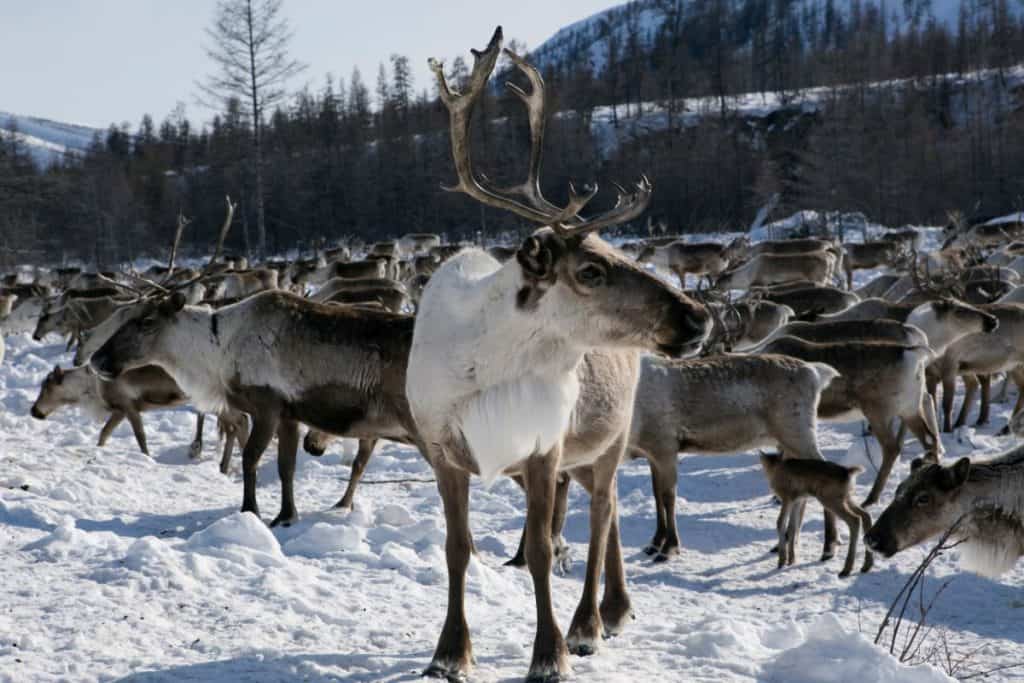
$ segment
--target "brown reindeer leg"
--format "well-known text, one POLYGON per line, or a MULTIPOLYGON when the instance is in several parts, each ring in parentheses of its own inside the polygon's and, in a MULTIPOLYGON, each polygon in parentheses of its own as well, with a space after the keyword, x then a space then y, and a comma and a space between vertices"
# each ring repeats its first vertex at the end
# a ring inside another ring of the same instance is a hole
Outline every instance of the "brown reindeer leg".
POLYGON ((242 512, 252 512, 259 517, 259 511, 256 496, 257 472, 259 461, 277 429, 278 419, 277 412, 252 415, 253 424, 251 433, 242 453, 243 485, 243 497, 242 512))
POLYGON ((472 663, 472 651, 469 629, 464 612, 465 588, 465 576, 472 548, 468 518, 469 498, 469 474, 447 464, 439 452, 426 457, 433 466, 444 508, 446 524, 446 552, 448 575, 448 595, 447 612, 442 632, 430 664, 422 675, 437 678, 444 678, 450 681, 463 680, 468 676, 472 663))
MULTIPOLYGON (((872 427, 873 432, 882 449, 882 463, 872 487, 863 504, 865 508, 877 503, 884 488, 899 453, 899 445, 891 431, 888 421, 884 415, 866 413, 865 415, 872 427)), ((909 420, 908 426, 913 432, 914 426, 909 420)))
MULTIPOLYGON (((865 533, 872 527, 872 519, 870 514, 851 500, 845 501, 848 509, 860 518, 861 526, 860 525, 861 533, 865 533)), ((868 572, 873 566, 874 559, 872 551, 865 545, 865 558, 860 570, 863 573, 868 572)))
POLYGON ((675 509, 676 505, 676 494, 678 482, 677 453, 656 456, 658 475, 656 480, 659 490, 656 499, 659 509, 659 523, 663 530, 661 542, 654 558, 654 562, 665 562, 671 557, 679 554, 680 543, 676 523, 675 509))
POLYGON ((119 411, 113 411, 109 418, 101 430, 98 441, 98 446, 103 448, 113 432, 121 423, 125 417, 124 413, 119 411))
POLYGON ((851 511, 844 504, 833 509, 834 513, 842 519, 848 526, 850 538, 848 550, 843 568, 839 574, 839 578, 845 578, 851 575, 856 557, 859 537, 861 532, 861 517, 851 511))
MULTIPOLYGON (((560 472, 556 489, 554 510, 552 518, 552 541, 555 559, 554 566, 557 573, 567 573, 569 568, 565 565, 569 560, 569 547, 561 534, 567 510, 569 485, 572 479, 566 474, 560 472), (560 562, 564 566, 559 566, 560 562)), ((522 568, 526 566, 525 551, 525 524, 516 553, 511 559, 505 562, 504 566, 522 568)), ((525 483, 522 477, 514 474, 511 479, 516 482, 525 493, 525 483)))
POLYGON ((129 422, 136 440, 140 449, 143 454, 149 455, 149 452, 143 425, 141 414, 134 409, 132 409, 127 412, 126 416, 129 422))
POLYGON ((943 396, 942 397, 943 431, 947 433, 953 432, 952 417, 953 406, 956 388, 956 382, 957 376, 954 369, 951 373, 948 369, 944 369, 942 377, 943 396))
POLYGON ((583 593, 573 618, 568 637, 570 651, 582 657, 596 652, 601 634, 610 636, 620 633, 628 619, 632 618, 632 608, 626 587, 617 521, 617 502, 615 465, 624 446, 620 439, 593 466, 574 470, 572 475, 591 495, 591 534, 583 593), (596 597, 603 568, 605 575, 605 590, 599 606, 596 597))
POLYGON ((189 453, 191 459, 198 459, 202 454, 203 443, 202 440, 203 431, 205 420, 205 413, 199 411, 197 414, 196 433, 193 441, 190 446, 189 453))
POLYGON ((351 509, 356 488, 365 471, 365 469, 377 443, 377 439, 360 439, 358 442, 358 450, 357 455, 351 467, 349 481, 343 496, 335 506, 337 508, 351 509))
MULTIPOLYGON (((522 568, 526 566, 525 551, 525 540, 526 530, 525 525, 521 533, 518 547, 514 556, 509 560, 504 563, 504 566, 509 566, 518 568, 522 568)), ((520 475, 514 475, 510 477, 525 493, 526 487, 525 482, 520 475)))
POLYGON ((281 507, 279 513, 270 524, 271 528, 280 525, 287 527, 299 519, 294 502, 294 477, 296 465, 298 442, 298 423, 292 420, 281 420, 277 429, 278 443, 278 472, 281 485, 281 507))
POLYGON ((613 494, 612 503, 611 522, 609 526, 607 546, 605 557, 605 588, 599 609, 604 628, 604 636, 609 637, 618 635, 629 621, 635 618, 628 593, 625 574, 618 521, 616 484, 613 482, 610 489, 613 494))
POLYGON ((965 390, 960 412, 952 428, 957 429, 963 427, 966 423, 971 407, 978 392, 979 385, 978 376, 971 374, 964 374, 963 378, 965 390))
POLYGON ((648 545, 644 547, 643 552, 648 555, 652 556, 656 554, 664 543, 667 531, 667 522, 665 516, 665 509, 662 503, 661 496, 662 487, 660 479, 660 469, 655 462, 655 458, 649 457, 648 462, 651 474, 652 490, 655 505, 656 517, 656 528, 655 533, 648 545))
POLYGON ((597 651, 603 630, 602 618, 598 610, 597 594, 605 561, 614 493, 610 484, 614 484, 614 467, 600 461, 585 469, 578 478, 590 495, 590 540, 583 592, 569 629, 567 640, 569 651, 580 656, 592 655, 597 651))
POLYGON ((527 508, 525 554, 534 586, 537 617, 537 624, 532 657, 527 681, 554 681, 568 673, 567 648, 557 623, 551 599, 550 575, 552 559, 551 526, 559 463, 561 459, 562 444, 558 444, 546 454, 533 455, 526 460, 523 473, 526 486, 527 508))
POLYGON ((777 567, 780 569, 786 566, 788 561, 789 539, 789 532, 790 518, 794 511, 795 501, 784 500, 781 505, 776 524, 778 537, 777 554, 778 562, 777 567))
POLYGON ((990 417, 991 391, 991 386, 992 376, 988 374, 978 376, 981 393, 981 403, 978 417, 976 422, 976 426, 982 426, 988 424, 990 417))
POLYGON ((226 414, 218 418, 225 427, 225 442, 219 469, 223 475, 228 473, 235 443, 237 441, 240 449, 244 449, 248 438, 248 423, 246 415, 241 412, 230 410, 226 414))
POLYGON ((552 527, 551 533, 553 548, 553 570, 560 575, 566 575, 571 569, 571 548, 562 535, 568 504, 568 494, 571 478, 567 473, 559 473, 556 487, 555 502, 551 523, 552 527))

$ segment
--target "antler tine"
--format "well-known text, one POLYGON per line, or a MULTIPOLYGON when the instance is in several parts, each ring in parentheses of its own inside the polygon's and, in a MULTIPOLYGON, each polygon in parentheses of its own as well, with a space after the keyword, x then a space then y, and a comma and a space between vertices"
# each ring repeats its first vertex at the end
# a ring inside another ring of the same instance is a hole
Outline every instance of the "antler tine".
POLYGON ((101 273, 97 273, 97 278, 101 281, 134 294, 139 297, 145 297, 146 295, 143 291, 130 285, 115 280, 106 276, 101 273))
POLYGON ((582 223, 560 231, 565 237, 576 236, 601 230, 607 227, 632 220, 644 212, 649 204, 653 188, 646 176, 642 176, 640 181, 636 185, 634 193, 630 194, 620 188, 615 206, 602 214, 589 218, 583 219, 582 223))
POLYGON ((210 259, 198 275, 182 283, 174 285, 169 289, 164 291, 175 291, 187 288, 206 277, 210 272, 220 256, 222 251, 223 245, 230 230, 235 210, 237 205, 231 201, 230 196, 226 196, 227 212, 224 222, 220 230, 217 244, 210 259))
POLYGON ((179 210, 176 229, 172 243, 170 253, 167 273, 164 279, 165 284, 171 279, 174 271, 177 252, 185 227, 192 222, 184 216, 179 210))

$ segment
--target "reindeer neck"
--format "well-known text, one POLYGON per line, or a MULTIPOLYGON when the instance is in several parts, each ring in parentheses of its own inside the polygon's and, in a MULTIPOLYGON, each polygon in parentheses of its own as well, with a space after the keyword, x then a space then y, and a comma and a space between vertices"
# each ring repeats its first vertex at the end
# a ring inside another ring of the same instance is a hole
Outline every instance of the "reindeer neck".
POLYGON ((156 363, 164 368, 199 408, 208 412, 220 412, 225 403, 224 356, 224 346, 229 337, 238 327, 230 324, 234 316, 226 309, 218 312, 203 306, 186 306, 177 316, 175 325, 164 338, 156 363))
POLYGON ((552 377, 574 371, 587 349, 573 343, 569 337, 561 333, 557 321, 552 320, 550 314, 522 309, 517 304, 517 294, 526 285, 518 264, 513 260, 489 276, 478 300, 479 334, 475 340, 475 357, 488 362, 477 364, 476 373, 478 383, 486 386, 530 374, 552 377))

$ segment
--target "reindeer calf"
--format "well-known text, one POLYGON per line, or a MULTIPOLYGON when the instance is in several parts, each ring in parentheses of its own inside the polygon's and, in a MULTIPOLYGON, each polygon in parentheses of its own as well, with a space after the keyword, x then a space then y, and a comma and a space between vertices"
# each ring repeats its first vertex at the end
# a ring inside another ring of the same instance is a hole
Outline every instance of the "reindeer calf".
MULTIPOLYGON (((782 503, 777 522, 778 538, 778 568, 791 565, 796 561, 795 548, 806 499, 815 498, 827 510, 845 521, 849 529, 849 545, 844 567, 838 576, 847 577, 851 574, 856 557, 858 541, 862 532, 872 527, 872 520, 869 514, 853 500, 855 475, 863 470, 859 467, 845 467, 825 460, 785 459, 779 454, 761 454, 760 459, 771 489, 782 503)), ((873 553, 867 548, 861 572, 868 572, 873 565, 873 553)))

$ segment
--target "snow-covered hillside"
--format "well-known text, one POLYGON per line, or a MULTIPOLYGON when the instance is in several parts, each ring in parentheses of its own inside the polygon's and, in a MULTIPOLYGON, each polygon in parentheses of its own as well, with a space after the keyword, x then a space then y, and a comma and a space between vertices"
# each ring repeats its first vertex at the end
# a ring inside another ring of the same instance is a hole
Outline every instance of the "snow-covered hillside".
MULTIPOLYGON (((613 46, 622 54, 631 35, 635 35, 641 51, 650 48, 667 17, 680 10, 684 21, 707 11, 708 3, 694 0, 637 0, 614 6, 563 28, 531 52, 533 62, 543 68, 552 67, 571 59, 586 59, 595 73, 601 72, 607 63, 609 51, 613 46)), ((901 31, 910 26, 923 26, 932 20, 956 32, 961 5, 965 6, 968 18, 987 17, 992 10, 990 6, 973 0, 908 0, 904 2, 885 2, 881 0, 865 0, 857 3, 858 11, 866 12, 869 5, 884 9, 891 31, 901 31)), ((792 14, 804 28, 816 18, 819 23, 825 19, 827 0, 796 0, 792 5, 792 14)), ((839 21, 848 21, 855 0, 834 0, 832 5, 839 21)), ((741 17, 746 0, 739 0, 731 5, 741 17)), ((1010 3, 1010 12, 1024 13, 1024 5, 1010 3)))
POLYGON ((88 148, 97 134, 103 135, 103 131, 85 126, 55 121, 43 118, 13 114, 0 111, 0 133, 9 133, 16 130, 22 142, 26 145, 36 162, 41 166, 46 166, 66 153, 82 153, 88 148))
MULTIPOLYGON (((205 460, 189 461, 188 448, 195 419, 184 409, 145 415, 152 459, 140 455, 126 426, 102 450, 93 446, 100 424, 72 409, 39 423, 27 417, 41 380, 56 362, 68 362, 56 338, 40 345, 24 335, 9 335, 7 357, 0 369, 0 571, 0 681, 367 681, 412 681, 428 662, 443 621, 446 592, 443 515, 430 470, 414 449, 384 442, 371 462, 353 512, 335 511, 354 449, 340 444, 319 460, 301 453, 295 483, 301 520, 291 528, 268 529, 252 515, 238 513, 242 485, 237 456, 230 477, 217 472, 214 425, 207 421, 205 460)), ((592 657, 570 659, 577 681, 771 681, 782 683, 857 681, 912 683, 951 681, 933 667, 904 667, 870 642, 887 607, 925 552, 920 548, 877 563, 872 573, 838 580, 841 561, 816 562, 823 527, 817 507, 810 509, 797 565, 779 572, 771 555, 776 512, 754 453, 733 456, 686 455, 680 459, 679 527, 684 549, 678 559, 654 565, 642 551, 655 526, 648 467, 639 461, 625 464, 619 475, 620 514, 627 576, 637 619, 592 657)), ((529 574, 501 566, 514 553, 523 521, 523 496, 512 481, 501 480, 489 489, 473 484, 471 525, 478 552, 469 565, 467 607, 477 665, 475 682, 521 680, 528 666, 534 626, 533 593, 529 574)), ((934 573, 954 580, 929 615, 956 657, 972 653, 961 674, 1024 662, 1023 565, 997 581, 960 573, 952 556, 940 558, 934 573)), ((553 578, 554 608, 565 629, 581 592, 588 526, 586 494, 574 486, 565 530, 576 558, 568 575, 553 578)), ((853 424, 820 426, 820 444, 832 461, 866 463, 865 442, 876 461, 879 447, 853 424)), ((948 457, 996 453, 1014 442, 992 434, 1005 423, 1009 403, 997 407, 991 427, 944 438, 948 457)), ((279 490, 272 446, 260 468, 259 497, 268 520, 277 510, 279 490)), ((919 446, 912 442, 882 499, 887 502, 919 446)), ((1019 680, 1017 669, 988 676, 987 681, 1019 680)), ((864 496, 871 475, 864 474, 859 489, 864 496)))

